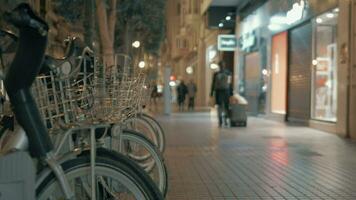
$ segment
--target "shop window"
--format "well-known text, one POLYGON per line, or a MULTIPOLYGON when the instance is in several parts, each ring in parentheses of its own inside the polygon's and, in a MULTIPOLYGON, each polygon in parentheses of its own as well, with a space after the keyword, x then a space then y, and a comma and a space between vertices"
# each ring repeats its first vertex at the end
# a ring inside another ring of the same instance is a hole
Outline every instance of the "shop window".
MULTIPOLYGON (((287 102, 287 60, 288 52, 287 54, 288 48, 288 32, 283 32, 278 34, 277 34, 272 37, 272 58, 271 56, 272 64, 272 69, 270 75, 272 80, 271 103, 271 112, 279 114, 286 114, 287 102)), ((268 70, 265 74, 269 75, 268 70)))
POLYGON ((312 102, 312 118, 318 120, 336 122, 337 102, 337 31, 337 27, 338 9, 334 9, 319 16, 314 20, 314 34, 313 38, 314 52, 312 64, 312 102))

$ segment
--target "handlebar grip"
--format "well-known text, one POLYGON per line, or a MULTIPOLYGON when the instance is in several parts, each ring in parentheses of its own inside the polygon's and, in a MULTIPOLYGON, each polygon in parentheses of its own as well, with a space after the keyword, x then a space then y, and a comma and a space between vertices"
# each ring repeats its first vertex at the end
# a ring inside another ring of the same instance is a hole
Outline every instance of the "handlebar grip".
POLYGON ((29 88, 32 84, 34 80, 40 69, 47 43, 48 25, 33 12, 28 4, 23 3, 16 7, 12 12, 5 15, 7 20, 18 28, 20 33, 19 35, 18 46, 16 54, 14 59, 10 67, 7 72, 5 80, 5 84, 7 85, 7 91, 10 96, 17 91, 24 88, 29 88))
POLYGON ((5 12, 4 17, 4 19, 18 28, 22 28, 24 27, 31 28, 36 31, 41 35, 43 36, 47 35, 48 30, 48 26, 46 22, 36 15, 28 4, 24 3, 20 3, 16 8, 11 11, 13 12, 5 12))

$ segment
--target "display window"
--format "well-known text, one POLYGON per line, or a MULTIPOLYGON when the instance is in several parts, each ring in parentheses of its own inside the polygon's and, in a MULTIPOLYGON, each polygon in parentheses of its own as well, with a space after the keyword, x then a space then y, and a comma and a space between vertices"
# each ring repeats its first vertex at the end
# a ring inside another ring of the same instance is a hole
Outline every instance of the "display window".
POLYGON ((312 106, 311 115, 312 119, 327 121, 336 122, 337 102, 337 22, 339 9, 336 8, 318 16, 314 20, 313 49, 312 74, 312 106))
POLYGON ((288 43, 288 32, 283 32, 278 34, 277 34, 272 37, 272 50, 271 48, 272 56, 271 58, 272 62, 272 67, 271 76, 272 80, 271 103, 271 112, 279 114, 286 114, 287 84, 287 65, 288 43))

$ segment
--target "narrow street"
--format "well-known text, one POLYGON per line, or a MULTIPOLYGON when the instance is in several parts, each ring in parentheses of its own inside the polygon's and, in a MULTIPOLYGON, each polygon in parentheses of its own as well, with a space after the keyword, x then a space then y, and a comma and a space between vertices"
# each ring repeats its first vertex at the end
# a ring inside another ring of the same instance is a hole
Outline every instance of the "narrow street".
POLYGON ((178 113, 171 116, 162 116, 158 117, 166 132, 167 148, 165 154, 165 159, 169 174, 169 184, 168 199, 287 199, 356 199, 356 157, 352 156, 356 149, 356 143, 339 137, 333 134, 323 132, 305 127, 289 126, 282 123, 256 118, 249 118, 248 128, 218 128, 216 118, 207 112, 202 113, 178 113))

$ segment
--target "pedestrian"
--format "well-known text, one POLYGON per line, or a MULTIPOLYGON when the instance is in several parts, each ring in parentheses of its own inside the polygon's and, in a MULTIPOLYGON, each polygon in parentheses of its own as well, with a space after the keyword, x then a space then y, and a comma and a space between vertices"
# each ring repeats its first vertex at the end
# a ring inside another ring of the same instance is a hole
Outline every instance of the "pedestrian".
POLYGON ((5 97, 1 91, 0 93, 0 114, 3 115, 4 113, 4 107, 5 101, 5 97))
POLYGON ((231 82, 232 78, 231 72, 227 69, 224 61, 220 61, 219 64, 219 71, 214 73, 213 78, 210 95, 211 97, 215 96, 215 104, 217 105, 218 109, 218 117, 219 127, 221 127, 223 123, 227 125, 228 112, 229 104, 229 99, 232 95, 232 86, 231 82), (225 115, 224 120, 223 117, 223 112, 225 115))
POLYGON ((155 107, 157 104, 158 90, 157 84, 153 84, 151 94, 151 103, 152 101, 155 107))
POLYGON ((197 91, 197 89, 196 85, 192 79, 191 79, 189 83, 187 85, 188 101, 189 99, 188 106, 188 110, 194 111, 195 100, 195 96, 197 91))
POLYGON ((177 87, 178 101, 179 111, 184 111, 184 106, 185 98, 187 94, 187 87, 184 82, 183 79, 177 87))

